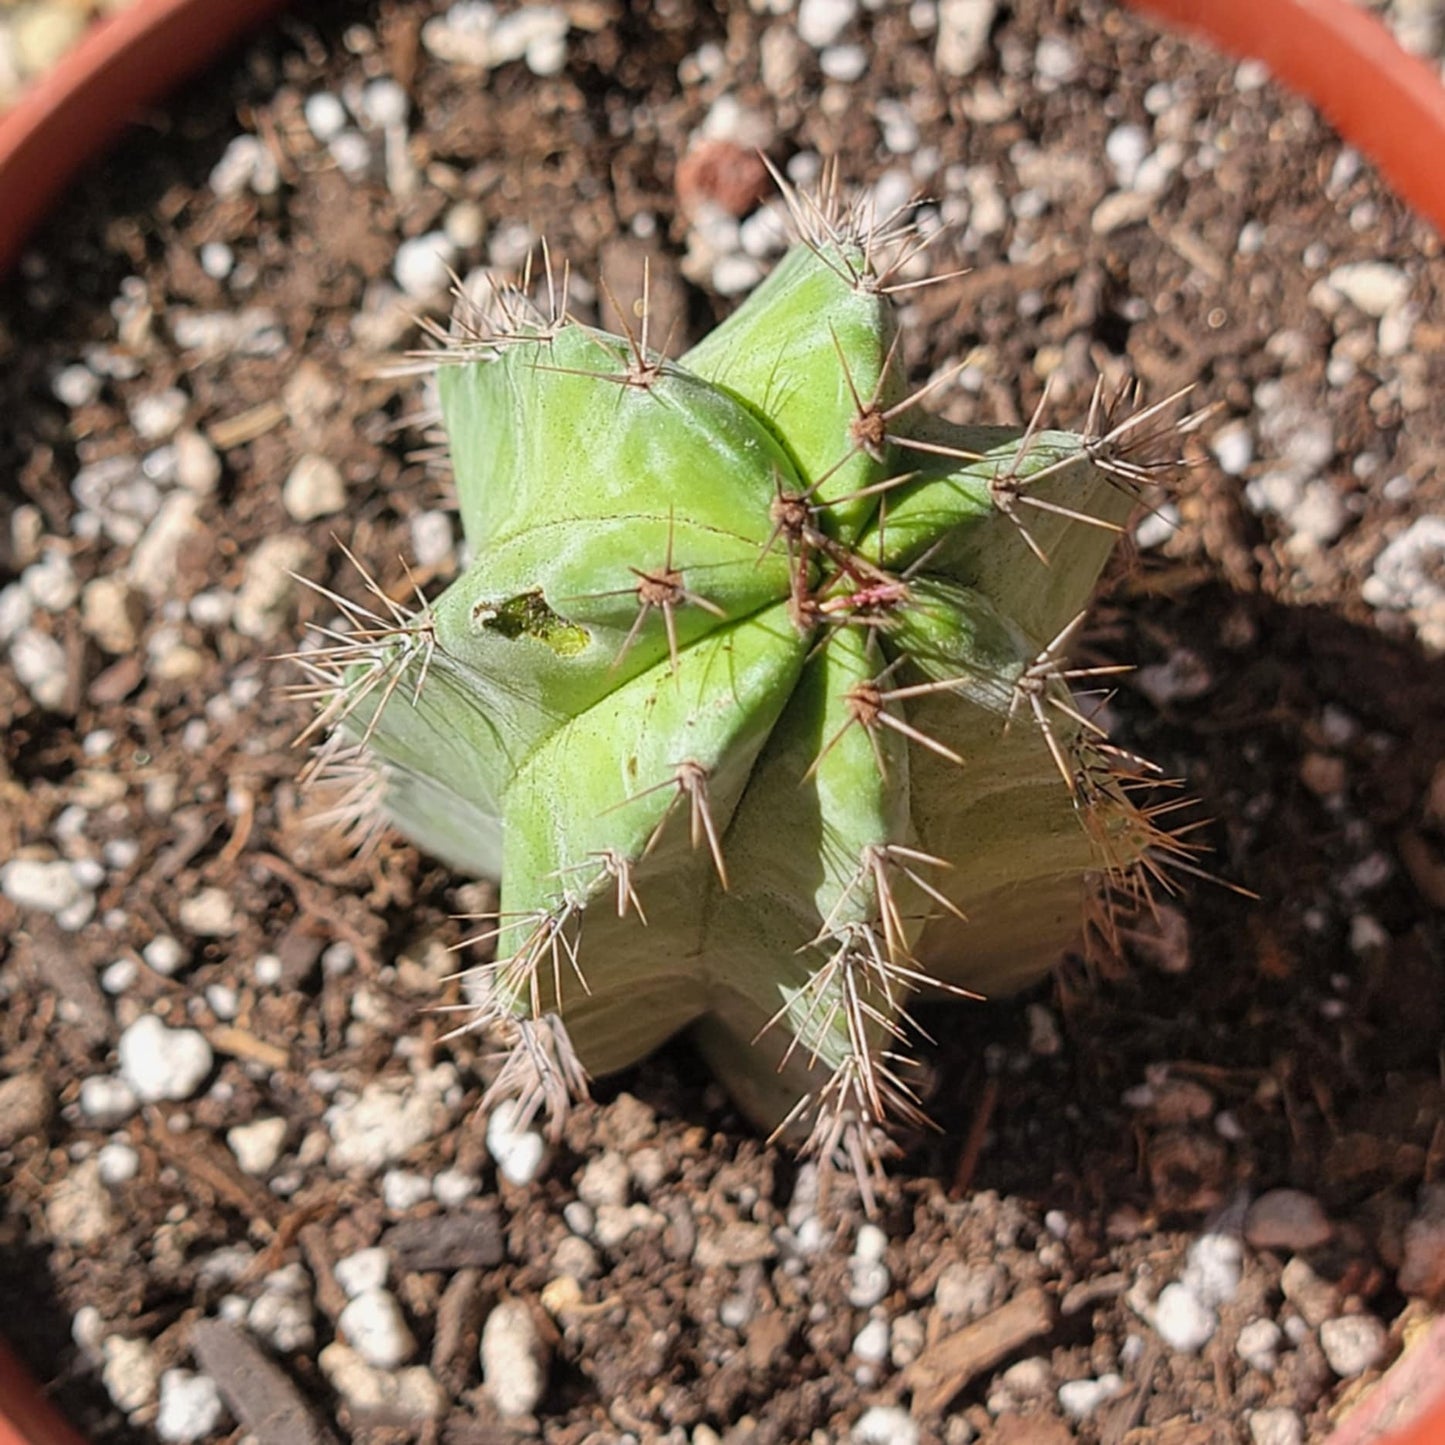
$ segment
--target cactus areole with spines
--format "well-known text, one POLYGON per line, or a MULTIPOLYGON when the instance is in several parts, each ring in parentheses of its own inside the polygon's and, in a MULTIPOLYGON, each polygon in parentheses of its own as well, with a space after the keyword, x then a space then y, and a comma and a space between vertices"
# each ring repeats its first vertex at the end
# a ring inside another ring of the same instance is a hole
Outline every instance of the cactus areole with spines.
POLYGON ((455 870, 500 880, 500 908, 471 941, 495 952, 474 974, 464 1027, 488 1030, 506 1056, 491 1093, 558 1118, 592 1075, 624 1068, 685 1027, 748 1115, 820 1155, 874 1171, 889 1119, 921 1117, 908 1080, 909 1005, 920 992, 1005 993, 1040 978, 1079 927, 1084 890, 1100 878, 1119 884, 1181 846, 1130 798, 1131 773, 1075 700, 1066 649, 1116 537, 1155 467, 1145 454, 1162 433, 1157 408, 1115 425, 1096 400, 1084 433, 952 425, 925 409, 936 386, 907 391, 895 331, 899 271, 920 249, 907 232, 792 196, 802 237, 742 308, 677 363, 651 351, 643 335, 610 336, 508 290, 454 326, 435 360, 471 565, 441 595, 415 610, 346 608, 347 627, 306 657, 318 684, 323 773, 352 787, 341 814, 370 806, 455 870))

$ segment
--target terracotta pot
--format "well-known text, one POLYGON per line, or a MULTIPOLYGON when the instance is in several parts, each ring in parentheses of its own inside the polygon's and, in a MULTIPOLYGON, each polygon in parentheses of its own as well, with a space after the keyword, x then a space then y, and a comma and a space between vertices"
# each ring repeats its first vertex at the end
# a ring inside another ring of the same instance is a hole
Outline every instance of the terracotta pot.
POLYGON ((1370 157, 1400 195, 1445 238, 1445 86, 1435 70, 1400 47, 1382 23, 1350 0, 1125 0, 1132 8, 1205 36, 1229 54, 1263 60, 1282 83, 1311 100, 1348 142, 1370 157))
MULTIPOLYGON (((1281 80, 1313 101, 1347 141, 1372 158, 1404 199, 1445 234, 1445 87, 1426 64, 1404 53, 1379 22, 1346 0, 1125 0, 1136 9, 1203 34, 1230 53, 1263 59, 1281 80)), ((80 166, 107 147, 139 109, 200 68, 250 27, 281 7, 286 0, 138 0, 99 25, 0 121, 0 275, 13 263, 31 230, 64 190, 80 166)), ((1332 1445, 1441 1445, 1445 1436, 1445 1327, 1442 1320, 1392 1369, 1335 1436, 1332 1445), (1434 1406, 1388 1440, 1377 1432, 1396 1422, 1400 1404, 1434 1392, 1434 1406)), ((79 1436, 60 1418, 17 1360, 0 1343, 0 1445, 85 1445, 79 1436)))
POLYGON ((161 98, 181 79, 195 72, 241 34, 279 8, 286 0, 138 0, 100 23, 0 119, 0 276, 9 269, 33 226, 44 216, 82 164, 108 146, 142 107, 161 98))
POLYGON ((19 1361, 0 1342, 0 1445, 84 1445, 82 1438, 61 1418, 35 1384, 19 1361))

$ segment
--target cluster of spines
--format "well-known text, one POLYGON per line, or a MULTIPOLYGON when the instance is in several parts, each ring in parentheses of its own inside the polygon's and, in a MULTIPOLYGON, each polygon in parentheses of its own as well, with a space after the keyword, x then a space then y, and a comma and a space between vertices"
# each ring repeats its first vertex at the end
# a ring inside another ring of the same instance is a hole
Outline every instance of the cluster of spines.
MULTIPOLYGON (((846 1057, 780 1128, 812 1115, 807 1147, 827 1161, 841 1150, 864 1182, 875 1167, 888 1119, 922 1120, 922 1108, 906 1082, 907 997, 925 987, 947 988, 918 965, 907 942, 920 920, 902 915, 890 877, 900 871, 927 908, 958 909, 921 871, 947 864, 918 850, 891 844, 868 848, 858 862, 857 887, 873 899, 872 919, 829 919, 801 949, 822 955, 803 996, 769 1021, 793 1032, 784 1061, 798 1051, 815 1056, 841 1011, 851 1045, 846 1057)), ((489 919, 489 929, 465 941, 495 948, 497 959, 482 967, 484 1001, 467 1005, 463 1028, 498 1032, 508 1052, 487 1099, 515 1097, 528 1116, 540 1107, 558 1124, 569 1100, 586 1092, 586 1078, 558 1013, 565 988, 588 991, 580 941, 585 910, 598 896, 614 897, 618 915, 647 919, 636 875, 675 811, 685 809, 694 847, 707 847, 722 888, 729 878, 702 763, 680 758, 672 775, 647 790, 671 788, 675 795, 638 857, 605 850, 558 884, 556 907, 489 919), (541 978, 550 973, 552 1009, 545 1007, 541 978)), ((1082 622, 1079 616, 1011 679, 1009 716, 1025 715, 1038 727, 1096 851, 1106 888, 1139 896, 1168 865, 1189 867, 1195 849, 1159 824, 1161 811, 1132 801, 1138 770, 1120 760, 1074 698, 1073 686, 1123 669, 1070 667, 1065 660, 1082 622)), ((379 782, 366 762, 371 734, 399 688, 422 688, 435 641, 425 610, 403 609, 367 580, 385 615, 325 593, 347 622, 298 658, 311 674, 319 713, 304 735, 331 734, 313 771, 345 785, 345 797, 329 817, 357 821, 374 807, 379 782)), ((763 553, 782 547, 789 561, 791 617, 823 649, 836 627, 856 627, 886 641, 912 603, 911 584, 930 552, 893 571, 837 538, 828 524, 830 507, 865 493, 820 502, 817 494, 836 467, 799 492, 776 486, 763 553)), ((783 188, 802 238, 857 289, 886 294, 922 283, 896 279, 923 248, 896 216, 876 225, 840 206, 831 191, 820 200, 783 188)), ((463 296, 450 331, 433 331, 440 347, 425 364, 471 361, 512 344, 543 342, 568 325, 565 273, 560 283, 546 264, 544 306, 533 304, 530 273, 514 288, 498 287, 489 308, 463 296)), ((1168 420, 1175 397, 1117 419, 1097 388, 1081 440, 1081 455, 1133 497, 1178 463, 1157 450, 1191 423, 1168 420)), ((848 722, 867 732, 880 772, 888 767, 878 731, 886 728, 956 764, 965 762, 955 750, 910 724, 904 703, 928 693, 961 689, 976 678, 896 679, 910 657, 901 652, 847 692, 848 722)), ((900 433, 895 423, 954 374, 946 372, 899 402, 883 404, 884 385, 895 364, 896 341, 871 394, 862 396, 838 348, 855 413, 838 468, 862 451, 881 463, 892 447, 964 464, 986 464, 990 458, 900 433)), ((1008 465, 998 464, 987 483, 994 511, 1010 520, 1043 567, 1050 558, 1029 532, 1023 509, 1035 508, 1116 532, 1117 524, 1034 494, 1036 484, 1078 461, 1077 455, 1022 473, 1042 421, 1042 399, 1008 465)), ((680 656, 673 614, 688 605, 724 616, 674 563, 669 555, 633 566, 638 611, 624 654, 655 613, 665 629, 674 672, 680 656)), ((646 390, 663 369, 648 346, 645 296, 642 334, 627 333, 622 371, 599 379, 646 390)), ((916 476, 907 471, 864 489, 879 496, 879 554, 890 495, 916 476)))

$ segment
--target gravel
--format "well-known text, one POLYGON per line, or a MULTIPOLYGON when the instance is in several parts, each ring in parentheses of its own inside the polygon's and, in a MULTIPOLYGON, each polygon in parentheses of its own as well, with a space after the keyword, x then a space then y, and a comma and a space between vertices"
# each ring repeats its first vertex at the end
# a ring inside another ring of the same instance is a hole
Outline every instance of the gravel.
POLYGON ((1305 1438, 1304 1422, 1298 1412, 1285 1406, 1252 1411, 1248 1423, 1252 1445, 1303 1445, 1305 1438))
POLYGON ((1057 1394, 1060 1406, 1066 1416, 1074 1420, 1085 1421, 1092 1417, 1102 1405, 1117 1397, 1124 1390, 1124 1381, 1118 1374, 1110 1372, 1097 1378, 1069 1381, 1059 1387, 1057 1394))
POLYGON ((390 1269, 390 1258, 385 1248, 373 1247, 357 1251, 336 1261, 333 1267, 333 1273, 337 1283, 351 1299, 368 1292, 381 1290, 386 1286, 390 1269))
POLYGON ((153 1350, 148 1341, 112 1335, 105 1338, 102 1347, 104 1359, 101 1374, 102 1384, 116 1407, 127 1414, 144 1409, 157 1400, 160 1378, 160 1369, 153 1350))
POLYGON ((155 1424, 156 1433, 163 1442, 193 1442, 203 1440, 217 1430, 225 1416, 225 1407, 216 1384, 210 1377, 181 1368, 171 1368, 162 1373, 159 1382, 159 1404, 155 1424))
POLYGON ((488 1115, 485 1138, 487 1148, 503 1177, 513 1184, 524 1185, 532 1182, 540 1174, 547 1157, 547 1146, 541 1134, 529 1129, 515 1127, 516 1107, 509 1101, 505 1101, 488 1115))
POLYGON ((212 1049, 203 1034, 194 1029, 169 1027, 155 1014, 143 1014, 121 1034, 117 1047, 121 1077, 141 1102, 189 1099, 210 1074, 214 1061, 212 1049))
POLYGON ((1327 1243, 1333 1234, 1333 1227, 1319 1201, 1305 1192, 1291 1189, 1275 1189, 1263 1194, 1251 1204, 1245 1216, 1243 1230, 1246 1241, 1255 1249, 1273 1249, 1295 1252, 1307 1251, 1327 1243))
POLYGON ((288 513, 298 522, 307 522, 343 511, 346 506, 347 495, 345 481, 339 468, 327 457, 308 453, 298 459, 283 484, 282 499, 288 513))
POLYGON ((490 1311, 483 1327, 479 1351, 484 1387, 497 1411, 504 1419, 529 1416, 540 1402, 546 1384, 547 1370, 546 1352, 531 1307, 520 1299, 504 1300, 490 1311))
POLYGON ((1319 1327, 1320 1345, 1331 1370, 1341 1378, 1352 1379, 1377 1365, 1384 1357, 1388 1342, 1388 1332, 1380 1320, 1370 1315, 1349 1315, 1324 1321, 1319 1327))
POLYGON ((854 1425, 850 1434, 851 1445, 917 1445, 921 1437, 918 1426, 904 1409, 898 1406, 875 1405, 865 1410, 854 1425))
POLYGON ((337 1101, 326 1113, 326 1124, 333 1140, 328 1158, 331 1169, 374 1175, 436 1136, 449 1123, 449 1111, 442 1095, 444 1070, 422 1076, 408 1086, 377 1080, 367 1084, 358 1098, 337 1101))
POLYGON ((1218 1326, 1218 1316, 1183 1283, 1176 1282, 1165 1286, 1155 1303, 1152 1313, 1152 1322, 1161 1339, 1170 1348, 1184 1354, 1192 1354, 1203 1348, 1213 1336, 1218 1326))
POLYGON ((393 1370, 406 1363, 416 1351, 417 1345, 395 1296, 383 1288, 370 1288, 356 1294, 341 1311, 337 1321, 338 1329, 358 1355, 368 1364, 380 1370, 393 1370))
POLYGON ((266 1177, 279 1161, 284 1150, 288 1126, 284 1117, 274 1116, 260 1119, 229 1129, 226 1134, 227 1143, 244 1173, 255 1177, 266 1177))

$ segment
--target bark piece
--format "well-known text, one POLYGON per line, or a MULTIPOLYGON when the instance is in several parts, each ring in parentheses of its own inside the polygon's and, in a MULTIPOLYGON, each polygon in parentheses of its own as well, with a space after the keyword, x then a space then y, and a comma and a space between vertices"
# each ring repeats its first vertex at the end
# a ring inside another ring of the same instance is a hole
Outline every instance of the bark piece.
POLYGON ((201 1369, 214 1380, 232 1412, 259 1445, 336 1445, 335 1437, 314 1418, 299 1391, 286 1373, 268 1358, 243 1330, 225 1321, 208 1319, 195 1322, 190 1331, 190 1347, 201 1369))
POLYGON ((465 1211, 398 1223, 383 1236, 382 1244, 392 1256, 399 1271, 453 1271, 465 1268, 489 1268, 501 1262, 505 1251, 498 1217, 493 1211, 465 1211))
POLYGON ((1056 1308, 1042 1289, 1032 1288, 970 1325, 940 1339, 915 1360, 903 1374, 904 1387, 912 1390, 915 1412, 921 1415, 939 1414, 977 1376, 1040 1335, 1053 1329, 1056 1308))

